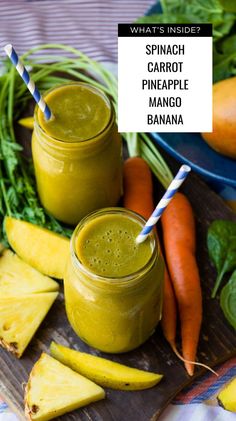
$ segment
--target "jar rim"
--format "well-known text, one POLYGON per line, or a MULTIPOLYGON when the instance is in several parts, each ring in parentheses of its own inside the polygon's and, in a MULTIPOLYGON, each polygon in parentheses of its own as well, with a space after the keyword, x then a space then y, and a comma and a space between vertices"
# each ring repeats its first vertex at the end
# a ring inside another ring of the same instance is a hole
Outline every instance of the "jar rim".
POLYGON ((78 81, 68 81, 70 82, 63 83, 59 85, 55 86, 44 92, 43 97, 44 99, 51 92, 65 86, 71 86, 75 85, 78 86, 82 86, 89 87, 87 88, 96 92, 103 97, 106 102, 108 106, 110 111, 110 115, 106 125, 102 130, 98 132, 94 135, 88 138, 82 140, 74 141, 66 141, 55 137, 47 133, 47 131, 40 125, 38 115, 39 107, 37 103, 34 111, 34 122, 43 135, 49 140, 52 141, 60 146, 71 145, 75 145, 83 144, 97 138, 98 136, 102 136, 105 133, 112 123, 114 119, 114 108, 111 99, 100 89, 88 83, 78 81))
POLYGON ((82 230, 85 224, 90 220, 96 216, 101 216, 107 214, 125 214, 132 219, 136 221, 140 222, 145 226, 146 220, 142 216, 135 212, 125 208, 119 207, 110 207, 108 208, 103 208, 92 212, 82 219, 76 227, 72 235, 70 243, 71 255, 73 265, 94 281, 111 284, 114 280, 116 285, 119 284, 126 285, 130 284, 130 282, 138 279, 142 279, 142 277, 147 271, 151 269, 154 263, 158 258, 160 254, 160 248, 158 240, 156 234, 152 231, 150 234, 152 245, 152 253, 149 260, 141 268, 134 272, 128 275, 122 276, 114 276, 110 277, 96 274, 88 268, 83 265, 76 253, 75 243, 80 230, 82 230))

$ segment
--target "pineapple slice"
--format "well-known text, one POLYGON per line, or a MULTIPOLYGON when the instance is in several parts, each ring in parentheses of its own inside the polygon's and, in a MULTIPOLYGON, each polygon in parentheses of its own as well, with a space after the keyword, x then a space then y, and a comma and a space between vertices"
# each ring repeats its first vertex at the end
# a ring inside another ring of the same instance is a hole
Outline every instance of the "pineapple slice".
POLYGON ((49 230, 43 228, 25 221, 20 220, 10 217, 5 217, 5 227, 9 243, 13 249, 23 260, 36 269, 46 275, 57 278, 63 279, 65 267, 70 252, 69 239, 66 238, 49 230))
POLYGON ((104 398, 105 394, 103 389, 84 377, 65 366, 47 354, 43 353, 32 369, 25 391, 25 415, 28 420, 43 421, 47 421, 88 404, 104 398))
POLYGON ((51 307, 58 294, 57 292, 49 292, 47 293, 41 293, 22 296, 0 298, 0 344, 19 358, 20 358, 22 354, 51 307))
POLYGON ((124 390, 140 390, 149 388, 159 383, 163 376, 164 375, 145 371, 129 367, 103 358, 73 350, 53 342, 51 342, 50 351, 53 357, 60 361, 62 363, 100 385, 103 386, 115 389, 124 390))
POLYGON ((229 381, 223 388, 218 395, 217 398, 219 405, 223 407, 225 409, 236 413, 236 377, 235 377, 229 381))
POLYGON ((48 277, 46 277, 23 261, 17 255, 6 249, 0 257, 0 298, 9 296, 15 297, 19 295, 31 294, 34 293, 51 292, 58 291, 59 287, 58 283, 48 277))
POLYGON ((18 119, 18 124, 19 124, 24 127, 30 129, 31 129, 33 130, 34 126, 34 117, 27 117, 23 118, 19 120, 18 119))

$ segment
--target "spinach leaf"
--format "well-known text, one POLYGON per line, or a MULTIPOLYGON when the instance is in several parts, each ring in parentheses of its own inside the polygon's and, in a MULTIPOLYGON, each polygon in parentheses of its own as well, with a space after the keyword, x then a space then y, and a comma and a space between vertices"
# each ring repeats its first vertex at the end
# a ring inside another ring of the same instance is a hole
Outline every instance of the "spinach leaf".
POLYGON ((219 0, 221 4, 226 11, 232 12, 236 12, 236 4, 235 0, 219 0))
POLYGON ((187 3, 186 0, 161 0, 161 5, 163 13, 159 13, 139 18, 137 22, 142 23, 213 23, 213 34, 214 40, 220 39, 229 33, 235 21, 235 13, 228 12, 224 9, 219 0, 189 0, 187 3))
POLYGON ((148 16, 141 17, 136 21, 139 23, 187 23, 212 23, 213 27, 213 55, 214 63, 213 70, 214 82, 227 78, 236 74, 236 50, 235 46, 236 40, 235 32, 236 16, 236 0, 230 0, 161 0, 161 8, 163 13, 158 13, 148 16))
POLYGON ((220 299, 220 304, 224 314, 226 318, 232 326, 236 329, 236 270, 235 270, 232 275, 229 281, 224 287, 221 292, 220 299))
POLYGON ((171 15, 167 13, 162 13, 164 14, 154 14, 149 16, 145 16, 138 18, 136 22, 139 23, 150 23, 148 24, 157 23, 184 23, 186 24, 191 23, 195 23, 195 17, 190 15, 181 14, 177 14, 171 15))
POLYGON ((161 5, 164 12, 168 10, 171 13, 192 13, 197 14, 204 17, 206 14, 211 13, 219 13, 223 10, 223 6, 221 4, 220 0, 187 0, 189 1, 183 0, 161 0, 161 5))
POLYGON ((222 279, 225 273, 232 271, 236 268, 236 223, 231 221, 223 220, 215 220, 210 226, 208 230, 207 242, 209 254, 210 258, 215 265, 217 270, 218 274, 212 293, 212 298, 215 297, 219 287, 222 279))
POLYGON ((217 43, 214 47, 213 61, 214 69, 214 82, 224 79, 236 74, 236 35, 232 35, 228 37, 217 43))

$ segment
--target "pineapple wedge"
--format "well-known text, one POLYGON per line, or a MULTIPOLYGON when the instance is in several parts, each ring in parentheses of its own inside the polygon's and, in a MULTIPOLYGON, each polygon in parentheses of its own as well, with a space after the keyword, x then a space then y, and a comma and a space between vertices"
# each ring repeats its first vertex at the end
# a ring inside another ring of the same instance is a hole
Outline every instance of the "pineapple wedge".
POLYGON ((25 391, 25 415, 28 420, 43 421, 51 420, 53 418, 61 416, 67 412, 72 411, 90 403, 105 398, 105 393, 103 389, 84 377, 73 371, 45 353, 43 353, 32 369, 25 391))
POLYGON ((18 124, 19 124, 24 127, 27 128, 32 129, 33 131, 34 125, 34 117, 27 117, 23 118, 19 120, 18 119, 18 124))
POLYGON ((22 296, 0 298, 0 344, 17 357, 20 358, 22 354, 51 307, 58 294, 57 292, 49 292, 47 293, 41 293, 22 296))
POLYGON ((219 405, 223 407, 226 410, 231 411, 236 413, 236 377, 235 377, 229 381, 223 388, 218 395, 217 398, 219 405))
POLYGON ((5 227, 9 243, 15 252, 27 263, 42 273, 46 275, 60 279, 63 279, 64 275, 65 266, 70 252, 69 239, 66 238, 49 230, 43 228, 25 221, 20 220, 10 217, 5 217, 5 227))
POLYGON ((99 357, 73 350, 53 342, 52 341, 50 349, 52 356, 67 366, 100 385, 103 386, 115 389, 124 390, 140 390, 149 388, 159 383, 163 376, 163 375, 145 371, 133 368, 99 357))
POLYGON ((0 298, 7 297, 15 297, 19 295, 31 294, 34 293, 51 292, 58 291, 59 287, 58 283, 48 277, 46 277, 23 261, 17 255, 6 249, 2 253, 0 257, 0 298))

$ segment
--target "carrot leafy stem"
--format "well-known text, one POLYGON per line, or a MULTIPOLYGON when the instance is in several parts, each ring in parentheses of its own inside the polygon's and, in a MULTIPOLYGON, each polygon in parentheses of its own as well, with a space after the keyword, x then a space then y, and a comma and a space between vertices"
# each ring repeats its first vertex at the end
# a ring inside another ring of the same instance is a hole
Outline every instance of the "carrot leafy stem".
MULTIPOLYGON (((65 235, 71 235, 71 230, 62 225, 47 213, 40 205, 36 190, 34 173, 31 160, 24 158, 22 154, 22 146, 17 142, 14 130, 14 124, 27 106, 28 101, 31 97, 25 85, 7 58, 3 63, 3 70, 0 79, 0 218, 2 222, 5 215, 10 215, 48 228, 65 235)), ((117 112, 117 78, 101 64, 91 59, 80 51, 72 47, 58 44, 44 44, 27 51, 21 58, 24 64, 30 71, 33 79, 42 92, 70 80, 79 80, 87 82, 99 88, 110 96, 114 107, 117 112), (50 60, 50 65, 44 64, 50 60), (56 55, 51 54, 52 50, 56 55)), ((123 135, 128 147, 130 155, 140 155, 147 161, 159 181, 166 187, 172 179, 172 174, 160 153, 152 144, 151 140, 144 134, 131 133, 123 135)))

